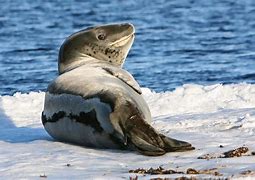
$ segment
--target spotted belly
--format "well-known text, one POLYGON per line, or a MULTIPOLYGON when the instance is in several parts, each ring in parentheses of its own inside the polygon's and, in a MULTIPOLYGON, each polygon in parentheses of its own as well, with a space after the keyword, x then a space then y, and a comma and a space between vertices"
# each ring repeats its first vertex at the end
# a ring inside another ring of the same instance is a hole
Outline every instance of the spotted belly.
POLYGON ((113 134, 114 130, 110 122, 109 116, 112 111, 111 107, 107 103, 101 102, 99 98, 84 99, 83 97, 74 95, 66 94, 55 95, 48 92, 46 94, 45 101, 44 110, 42 114, 42 122, 47 132, 55 139, 60 141, 72 143, 91 147, 104 148, 120 148, 118 141, 113 134))

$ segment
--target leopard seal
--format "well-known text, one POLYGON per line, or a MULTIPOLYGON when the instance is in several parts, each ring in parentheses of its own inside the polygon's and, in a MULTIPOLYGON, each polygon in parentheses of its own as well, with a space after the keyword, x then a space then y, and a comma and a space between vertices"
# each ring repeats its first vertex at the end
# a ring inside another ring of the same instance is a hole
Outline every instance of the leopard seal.
POLYGON ((136 150, 145 155, 156 156, 165 154, 166 152, 183 151, 195 149, 189 143, 170 138, 163 135, 158 132, 150 125, 151 119, 151 114, 147 104, 143 98, 140 87, 131 74, 122 68, 124 62, 133 43, 135 30, 132 24, 127 23, 125 24, 116 24, 104 25, 85 29, 73 34, 66 39, 60 48, 58 62, 58 68, 59 76, 49 84, 45 96, 44 109, 42 113, 42 122, 46 131, 54 138, 59 141, 71 143, 89 147, 102 148, 106 148, 129 149, 136 150))

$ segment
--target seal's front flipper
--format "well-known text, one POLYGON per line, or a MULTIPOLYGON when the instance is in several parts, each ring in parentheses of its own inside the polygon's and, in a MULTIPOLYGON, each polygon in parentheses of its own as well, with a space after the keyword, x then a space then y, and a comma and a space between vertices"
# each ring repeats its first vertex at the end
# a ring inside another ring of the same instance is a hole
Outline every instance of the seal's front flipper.
POLYGON ((110 74, 116 77, 128 85, 135 90, 138 94, 142 94, 142 92, 139 85, 135 80, 131 74, 125 70, 124 69, 120 69, 115 67, 111 67, 111 68, 104 67, 103 69, 110 74))
POLYGON ((163 140, 165 145, 164 146, 164 150, 167 152, 175 152, 180 151, 178 152, 183 151, 194 150, 195 148, 189 143, 184 141, 180 141, 169 137, 167 137, 164 135, 160 134, 161 139, 163 140))

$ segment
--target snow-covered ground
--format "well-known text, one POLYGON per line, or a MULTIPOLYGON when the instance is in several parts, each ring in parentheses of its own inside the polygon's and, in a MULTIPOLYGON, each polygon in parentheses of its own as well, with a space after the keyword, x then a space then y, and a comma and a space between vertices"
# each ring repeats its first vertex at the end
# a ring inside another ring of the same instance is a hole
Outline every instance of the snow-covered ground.
POLYGON ((144 96, 150 107, 153 118, 153 126, 163 133, 173 138, 182 139, 191 143, 196 147, 196 150, 187 152, 169 153, 163 156, 157 157, 152 157, 144 156, 136 152, 116 150, 112 150, 94 149, 56 142, 45 132, 40 119, 44 98, 44 92, 31 92, 28 94, 23 94, 17 93, 12 96, 0 96, 0 179, 37 179, 41 178, 54 179, 118 179, 139 176, 138 179, 148 179, 158 177, 169 177, 174 178, 183 176, 188 177, 194 176, 198 178, 221 178, 225 177, 232 178, 255 178, 255 156, 250 154, 255 150, 255 85, 247 84, 222 85, 218 84, 209 86, 191 85, 185 85, 171 92, 155 93, 146 88, 142 88, 144 96), (202 170, 215 169, 222 176, 217 176, 205 174, 193 175, 180 174, 164 175, 144 175, 128 173, 129 170, 140 168, 156 168, 160 166, 169 169, 186 172, 187 168, 193 168, 197 170, 202 170), (209 157, 218 156, 222 153, 242 146, 249 147, 249 152, 240 157, 226 158, 198 159, 198 157, 208 154, 209 157))

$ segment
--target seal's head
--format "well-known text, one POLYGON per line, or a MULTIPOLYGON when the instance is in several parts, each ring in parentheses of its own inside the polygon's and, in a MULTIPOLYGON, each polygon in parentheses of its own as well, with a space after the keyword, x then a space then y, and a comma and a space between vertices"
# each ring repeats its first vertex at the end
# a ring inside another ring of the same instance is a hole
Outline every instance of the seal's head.
POLYGON ((134 34, 135 30, 133 25, 128 23, 124 24, 115 24, 99 26, 86 29, 73 34, 69 37, 68 37, 60 48, 58 64, 59 68, 59 75, 66 71, 73 68, 85 63, 93 59, 105 62, 108 62, 120 67, 122 66, 129 51, 132 45, 134 38, 134 34))

